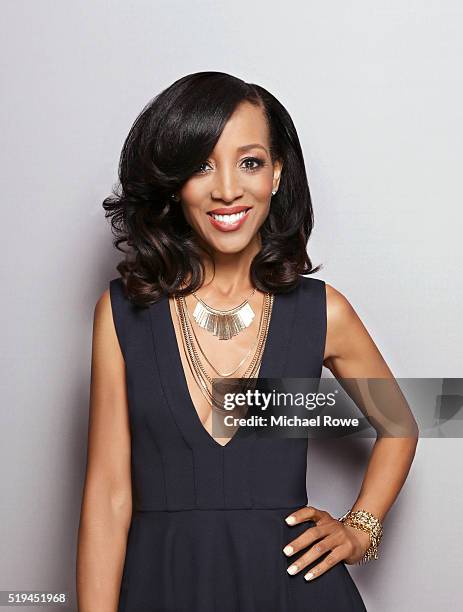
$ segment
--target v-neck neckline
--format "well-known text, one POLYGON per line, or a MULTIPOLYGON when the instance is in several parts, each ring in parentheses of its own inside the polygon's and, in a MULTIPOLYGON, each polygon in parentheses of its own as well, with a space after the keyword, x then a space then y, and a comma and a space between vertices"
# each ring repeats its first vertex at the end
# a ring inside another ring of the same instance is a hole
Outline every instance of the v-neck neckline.
MULTIPOLYGON (((202 422, 191 397, 186 376, 181 357, 181 347, 178 342, 173 318, 170 309, 169 296, 164 294, 160 301, 150 307, 150 316, 153 339, 153 347, 164 395, 171 412, 183 437, 190 446, 202 441, 213 450, 226 451, 235 447, 240 439, 245 437, 242 426, 238 427, 231 439, 225 444, 218 443, 205 427, 202 422)), ((292 335, 292 328, 295 316, 297 297, 300 293, 298 287, 289 293, 275 294, 270 318, 268 331, 263 351, 258 378, 278 378, 283 376, 292 335)))
MULTIPOLYGON (((185 371, 181 357, 180 349, 171 312, 169 297, 165 297, 169 322, 168 324, 169 336, 174 345, 173 350, 178 367, 180 370, 180 382, 181 390, 185 403, 193 413, 195 420, 201 429, 213 445, 224 450, 230 446, 243 430, 242 426, 238 427, 234 434, 226 444, 221 444, 211 435, 202 422, 193 401, 188 387, 188 383, 185 371)), ((278 294, 274 294, 274 299, 272 307, 267 335, 265 342, 259 370, 258 378, 264 378, 262 371, 265 367, 269 352, 268 348, 268 344, 271 339, 273 331, 272 321, 278 294)))

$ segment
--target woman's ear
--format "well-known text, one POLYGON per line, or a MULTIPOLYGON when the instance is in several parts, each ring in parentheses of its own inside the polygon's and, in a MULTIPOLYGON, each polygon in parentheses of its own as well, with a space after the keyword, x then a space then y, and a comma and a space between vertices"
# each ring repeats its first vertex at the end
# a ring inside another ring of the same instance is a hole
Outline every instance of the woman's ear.
POLYGON ((279 187, 280 180, 282 169, 283 168, 281 160, 276 160, 274 164, 273 181, 273 191, 277 191, 279 187))

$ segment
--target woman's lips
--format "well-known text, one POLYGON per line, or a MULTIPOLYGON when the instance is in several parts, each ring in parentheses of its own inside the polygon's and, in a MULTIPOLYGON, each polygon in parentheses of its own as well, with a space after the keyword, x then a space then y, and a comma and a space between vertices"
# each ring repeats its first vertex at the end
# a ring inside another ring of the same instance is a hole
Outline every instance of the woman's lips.
POLYGON ((217 215, 213 216, 213 213, 207 213, 212 225, 217 229, 224 232, 234 231, 240 228, 246 219, 250 212, 251 208, 236 214, 217 215))

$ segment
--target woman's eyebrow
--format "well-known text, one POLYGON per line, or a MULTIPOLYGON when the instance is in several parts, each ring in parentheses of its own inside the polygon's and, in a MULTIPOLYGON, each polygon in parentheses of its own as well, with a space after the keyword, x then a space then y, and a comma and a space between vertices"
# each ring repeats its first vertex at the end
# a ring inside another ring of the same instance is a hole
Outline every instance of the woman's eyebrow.
POLYGON ((253 148, 260 148, 267 152, 267 148, 262 145, 258 143, 252 143, 250 144, 241 146, 237 148, 237 151, 242 152, 246 151, 253 148))

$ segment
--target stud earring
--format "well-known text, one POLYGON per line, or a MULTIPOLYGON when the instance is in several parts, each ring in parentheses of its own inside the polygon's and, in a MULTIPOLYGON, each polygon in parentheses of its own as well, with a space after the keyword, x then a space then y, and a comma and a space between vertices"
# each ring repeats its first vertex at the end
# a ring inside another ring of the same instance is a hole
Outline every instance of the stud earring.
POLYGON ((272 196, 276 194, 277 192, 277 190, 272 190, 272 196))

